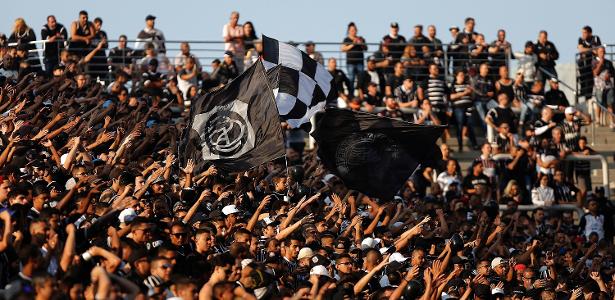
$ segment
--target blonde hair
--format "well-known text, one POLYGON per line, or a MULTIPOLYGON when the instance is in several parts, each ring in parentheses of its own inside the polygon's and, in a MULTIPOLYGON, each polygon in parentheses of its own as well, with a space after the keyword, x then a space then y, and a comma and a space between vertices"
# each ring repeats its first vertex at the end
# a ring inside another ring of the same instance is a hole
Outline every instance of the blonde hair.
POLYGON ((20 33, 29 31, 30 29, 27 25, 24 19, 20 17, 21 18, 17 18, 14 22, 13 31, 15 33, 20 33))
POLYGON ((507 184, 503 192, 504 192, 504 196, 511 196, 510 193, 513 185, 515 185, 519 186, 516 180, 512 179, 507 183, 507 184))

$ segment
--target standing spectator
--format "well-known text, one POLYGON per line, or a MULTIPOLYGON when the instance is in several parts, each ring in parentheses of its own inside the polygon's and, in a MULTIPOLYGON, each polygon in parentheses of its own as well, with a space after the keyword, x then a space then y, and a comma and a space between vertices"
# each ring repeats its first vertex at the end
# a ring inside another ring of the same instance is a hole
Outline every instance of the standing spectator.
MULTIPOLYGON (((512 46, 510 42, 506 40, 506 31, 503 29, 499 29, 497 32, 497 39, 491 43, 488 49, 489 55, 491 58, 492 73, 495 73, 498 68, 505 65, 507 66, 510 59, 513 59, 512 46)), ((512 99, 512 97, 509 98, 512 99)))
POLYGON ((577 110, 575 107, 571 106, 565 109, 564 112, 565 117, 559 125, 562 129, 564 135, 564 139, 566 144, 568 148, 574 151, 579 151, 579 142, 581 130, 581 127, 591 124, 591 118, 586 114, 577 110))
POLYGON ((429 40, 424 36, 423 31, 423 25, 419 24, 418 24, 414 26, 414 28, 413 37, 407 42, 412 45, 416 48, 418 56, 422 57, 423 55, 422 47, 427 45, 428 47, 429 43, 429 40))
POLYGON ((132 69, 133 49, 128 47, 127 46, 127 36, 123 34, 119 36, 118 42, 118 46, 111 49, 109 53, 109 58, 114 70, 122 70, 128 74, 132 74, 132 69))
POLYGON ((24 45, 24 48, 28 51, 36 49, 36 45, 29 43, 36 40, 36 36, 33 30, 28 26, 23 18, 17 18, 14 23, 12 32, 8 39, 8 43, 15 43, 19 45, 24 45))
POLYGON ((600 38, 596 35, 593 35, 593 29, 589 26, 583 26, 581 36, 578 40, 578 44, 577 48, 579 52, 579 58, 577 62, 579 70, 579 79, 581 87, 580 86, 579 96, 591 97, 594 84, 592 70, 592 64, 594 55, 594 51, 598 46, 602 45, 600 38))
POLYGON ((94 37, 95 33, 94 25, 88 20, 88 13, 82 9, 79 13, 78 20, 72 22, 71 27, 70 41, 69 48, 72 54, 75 54, 79 57, 85 57, 90 51, 92 47, 92 43, 91 42, 94 37))
POLYGON ((444 54, 443 50, 442 41, 436 37, 437 31, 435 25, 429 25, 427 31, 428 35, 426 36, 430 43, 430 46, 429 46, 433 56, 439 58, 443 58, 443 54, 444 54))
MULTIPOLYGON (((510 101, 506 93, 502 93, 497 96, 498 102, 498 106, 490 109, 486 114, 485 121, 489 126, 487 138, 490 142, 494 142, 494 132, 497 131, 501 124, 516 124, 515 117, 514 113, 510 107, 510 101)), ((515 136, 517 132, 516 128, 510 127, 510 132, 515 136)))
POLYGON ((232 57, 236 67, 239 72, 243 71, 243 58, 245 54, 244 41, 244 37, 243 26, 238 23, 240 15, 238 11, 232 11, 230 17, 229 22, 223 26, 222 35, 225 43, 224 50, 232 53, 232 57))
POLYGON ((342 70, 337 69, 337 62, 335 58, 329 58, 328 62, 327 67, 328 72, 332 75, 335 83, 335 87, 337 88, 338 98, 338 107, 341 102, 339 99, 340 97, 344 105, 349 101, 349 97, 347 95, 346 90, 350 90, 350 81, 342 70))
POLYGON ((447 51, 446 52, 449 60, 449 65, 450 65, 454 68, 457 64, 456 60, 457 54, 458 50, 459 52, 460 45, 456 42, 459 31, 459 27, 455 26, 449 27, 449 31, 451 35, 451 40, 447 47, 447 51), (452 62, 451 64, 450 62, 451 60, 452 62))
POLYGON ((346 57, 347 75, 350 81, 350 88, 348 92, 349 95, 352 99, 354 96, 354 88, 355 80, 364 69, 364 53, 367 49, 367 46, 363 37, 357 35, 358 31, 354 22, 350 22, 347 27, 347 37, 344 38, 343 43, 341 47, 341 51, 346 53, 346 57))
POLYGON ((177 79, 178 83, 178 87, 184 95, 184 99, 188 98, 188 91, 191 86, 198 86, 199 71, 195 61, 190 55, 185 60, 183 67, 178 71, 177 79))
POLYGON ((255 42, 258 38, 253 23, 250 21, 248 21, 243 24, 243 35, 244 45, 246 52, 251 49, 255 49, 255 42))
POLYGON ((472 95, 473 91, 471 86, 467 83, 465 72, 462 70, 457 70, 455 74, 455 82, 452 84, 450 97, 457 128, 457 136, 459 148, 459 152, 463 152, 463 138, 467 135, 469 137, 472 148, 476 148, 477 144, 476 137, 470 119, 472 111, 473 105, 472 95))
MULTIPOLYGON (((470 53, 471 65, 474 69, 478 67, 484 63, 488 63, 489 53, 488 51, 489 47, 485 40, 484 35, 480 34, 477 34, 475 40, 474 44, 471 45, 469 49, 470 53)), ((490 70, 487 74, 493 74, 490 70)), ((491 77, 493 76, 488 76, 491 77)))
POLYGON ((386 77, 390 76, 393 72, 394 60, 390 52, 388 43, 382 41, 379 47, 379 50, 373 53, 373 56, 375 59, 376 68, 386 77))
MULTIPOLYGON (((575 162, 575 177, 578 186, 584 198, 587 192, 592 190, 591 179, 591 164, 589 160, 580 160, 575 162)), ((572 149, 576 149, 575 154, 582 155, 592 155, 596 153, 593 149, 588 146, 588 142, 586 136, 581 136, 578 140, 578 147, 572 149)))
POLYGON ((155 27, 155 23, 156 17, 150 14, 146 16, 145 21, 145 28, 138 33, 134 47, 135 51, 144 50, 147 43, 152 43, 158 53, 166 53, 165 38, 163 32, 159 29, 155 27))
MULTIPOLYGON (((613 108, 615 104, 615 86, 614 82, 615 70, 612 62, 605 57, 605 50, 604 46, 599 46, 596 50, 596 56, 592 62, 592 68, 594 87, 594 96, 599 103, 606 107, 609 113, 610 124, 609 125, 611 129, 615 129, 615 119, 613 116, 613 108)), ((596 112, 597 120, 601 120, 601 113, 598 107, 596 112)))
POLYGON ((196 66, 198 72, 202 72, 202 67, 199 60, 195 55, 190 52, 190 46, 188 42, 182 42, 180 45, 180 53, 177 54, 174 60, 174 66, 176 71, 179 72, 184 66, 187 59, 188 58, 192 58, 196 66))
POLYGON ((600 241, 601 240, 612 241, 613 235, 612 229, 613 225, 612 216, 605 214, 605 212, 601 211, 598 201, 594 198, 590 198, 587 203, 587 208, 589 212, 587 213, 581 218, 579 226, 581 233, 587 239, 589 239, 591 234, 597 234, 600 241))
POLYGON ((68 33, 64 25, 57 23, 55 16, 51 15, 47 17, 47 22, 41 30, 41 39, 49 41, 45 45, 44 57, 45 71, 50 72, 53 68, 59 64, 59 59, 60 51, 64 48, 64 44, 68 37, 68 33))
POLYGON ((145 48, 145 55, 137 64, 140 68, 140 70, 144 71, 148 68, 150 60, 155 59, 157 60, 158 71, 165 75, 171 71, 172 67, 167 57, 162 53, 158 53, 155 49, 154 43, 146 43, 145 48))
POLYGON ((548 184, 549 180, 549 176, 541 176, 538 186, 532 189, 531 194, 532 203, 537 206, 550 206, 555 204, 555 199, 554 190, 548 184))
POLYGON ((424 81, 427 76, 427 69, 426 64, 424 59, 419 56, 415 47, 409 44, 405 49, 401 61, 406 71, 407 76, 412 77, 414 81, 421 83, 424 81))
POLYGON ((464 29, 456 35, 455 43, 457 44, 461 44, 464 37, 467 37, 470 43, 474 43, 477 34, 478 33, 474 31, 475 25, 475 19, 471 17, 467 17, 464 21, 464 29))
POLYGON ((443 192, 444 193, 448 192, 451 185, 454 184, 460 185, 462 181, 462 177, 458 168, 458 162, 454 159, 448 159, 446 166, 446 170, 440 173, 437 177, 436 181, 440 186, 443 192))
POLYGON ((571 183, 567 179, 563 170, 556 170, 553 179, 554 198, 557 203, 579 203, 579 205, 582 205, 582 201, 581 194, 578 189, 571 183))
MULTIPOLYGON (((509 76, 509 68, 505 65, 501 65, 498 69, 498 73, 499 79, 495 83, 495 94, 505 93, 509 97, 507 98, 512 102, 514 98, 515 100, 514 82, 509 76)), ((515 124, 510 124, 513 125, 515 124)))
POLYGON ((315 43, 311 41, 307 41, 305 45, 305 51, 308 55, 311 58, 321 64, 324 65, 324 60, 323 55, 319 52, 315 50, 315 43))
POLYGON ((88 66, 88 70, 93 77, 98 77, 102 78, 107 76, 109 71, 108 69, 107 62, 106 50, 108 47, 107 40, 108 40, 106 32, 102 30, 102 26, 103 22, 101 18, 98 17, 93 20, 94 30, 94 36, 91 41, 92 45, 99 45, 97 44, 102 43, 101 49, 97 51, 88 66))
POLYGON ((393 58, 393 63, 399 62, 404 51, 406 44, 406 40, 404 36, 399 34, 399 26, 397 22, 392 22, 390 25, 390 33, 383 37, 382 42, 388 43, 390 52, 393 58))
POLYGON ((547 105, 558 111, 562 112, 569 106, 569 102, 564 92, 559 89, 559 80, 555 78, 551 78, 549 81, 550 86, 550 90, 545 93, 544 99, 544 105, 547 105))
POLYGON ((438 116, 436 112, 433 110, 431 102, 427 99, 423 99, 421 103, 420 109, 415 112, 413 116, 413 123, 417 124, 428 125, 440 125, 441 121, 438 116))
POLYGON ((541 118, 537 120, 534 124, 534 128, 536 139, 540 140, 544 138, 549 139, 551 138, 551 130, 558 125, 553 121, 553 110, 549 107, 543 107, 541 114, 541 118))
POLYGON ((493 100, 495 94, 494 90, 495 90, 493 83, 488 76, 489 71, 489 67, 487 63, 482 63, 479 68, 479 72, 476 77, 471 79, 472 85, 472 89, 474 93, 474 105, 484 128, 486 125, 485 120, 486 112, 493 107, 497 106, 498 103, 493 100))
POLYGON ((539 79, 544 82, 545 80, 553 77, 557 78, 557 72, 555 68, 556 63, 555 62, 559 57, 559 53, 555 46, 552 42, 548 40, 548 34, 545 30, 541 30, 538 37, 535 47, 536 47, 535 51, 538 56, 538 60, 537 64, 539 75, 539 79))
POLYGON ((439 73, 439 67, 435 64, 429 64, 429 77, 423 82, 419 91, 419 100, 427 99, 433 107, 433 110, 442 124, 448 124, 448 117, 447 113, 448 107, 448 88, 445 82, 441 77, 439 73))
POLYGON ((524 83, 529 90, 535 80, 536 72, 536 64, 538 59, 534 51, 534 45, 531 41, 527 41, 523 53, 517 52, 514 53, 515 58, 518 60, 518 70, 523 72, 524 79, 524 83))

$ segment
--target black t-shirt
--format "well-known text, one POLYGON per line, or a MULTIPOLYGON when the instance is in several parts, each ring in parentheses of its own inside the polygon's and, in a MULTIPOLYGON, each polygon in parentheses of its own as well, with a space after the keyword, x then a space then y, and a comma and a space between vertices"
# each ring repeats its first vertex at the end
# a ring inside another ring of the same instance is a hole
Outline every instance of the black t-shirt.
POLYGON ((488 186, 490 181, 488 177, 482 173, 477 176, 471 173, 466 176, 463 181, 462 186, 464 191, 466 191, 469 189, 475 189, 477 185, 482 184, 488 186))
POLYGON ((383 103, 382 102, 381 98, 378 94, 374 96, 373 96, 369 94, 365 94, 365 96, 364 101, 369 104, 371 105, 378 106, 382 106, 383 103))
MULTIPOLYGON (((352 48, 348 51, 346 53, 347 64, 363 64, 364 58, 364 51, 366 50, 366 46, 363 44, 355 44, 354 43, 354 41, 348 37, 346 37, 343 41, 344 46, 345 45, 354 44, 352 48)), ((364 39, 361 37, 356 37, 364 42, 364 39)))
POLYGON ((333 70, 335 71, 329 71, 329 72, 333 77, 334 82, 337 89, 338 93, 344 93, 344 84, 348 87, 350 83, 349 79, 347 77, 344 72, 338 69, 333 70))
POLYGON ((45 43, 45 58, 53 60, 59 60, 59 50, 64 49, 64 41, 67 40, 68 36, 66 28, 61 24, 57 23, 55 28, 51 29, 45 24, 41 31, 41 39, 45 40, 58 34, 62 37, 57 39, 53 42, 45 43))
POLYGON ((385 35, 382 40, 389 43, 389 50, 391 54, 396 61, 399 61, 403 53, 405 47, 406 41, 405 37, 401 35, 398 35, 394 38, 389 35, 385 35))
POLYGON ((501 124, 506 123, 510 126, 510 132, 514 134, 515 132, 516 134, 515 117, 514 113, 509 107, 503 108, 498 106, 491 109, 487 112, 487 115, 490 116, 496 126, 500 126, 501 124))
POLYGON ((570 105, 565 94, 560 90, 551 90, 545 93, 545 100, 544 105, 562 106, 566 107, 570 105))
POLYGON ((537 65, 547 67, 555 67, 555 62, 559 57, 559 53, 553 43, 548 40, 544 45, 539 42, 535 43, 535 51, 537 54, 543 53, 547 55, 546 59, 542 59, 538 54, 538 59, 537 65))
POLYGON ((397 76, 394 74, 390 74, 387 79, 386 84, 386 86, 388 86, 393 90, 399 86, 402 85, 405 78, 405 76, 397 76))

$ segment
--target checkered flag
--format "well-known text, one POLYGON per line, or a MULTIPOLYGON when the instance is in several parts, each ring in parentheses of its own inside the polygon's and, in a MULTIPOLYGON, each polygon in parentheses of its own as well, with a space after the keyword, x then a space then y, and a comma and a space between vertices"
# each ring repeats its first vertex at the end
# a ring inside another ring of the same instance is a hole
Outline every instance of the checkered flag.
POLYGON ((317 112, 323 109, 328 102, 333 102, 337 97, 332 75, 320 64, 311 58, 307 54, 293 46, 263 35, 263 62, 273 91, 280 116, 293 128, 310 127, 310 118, 317 112))

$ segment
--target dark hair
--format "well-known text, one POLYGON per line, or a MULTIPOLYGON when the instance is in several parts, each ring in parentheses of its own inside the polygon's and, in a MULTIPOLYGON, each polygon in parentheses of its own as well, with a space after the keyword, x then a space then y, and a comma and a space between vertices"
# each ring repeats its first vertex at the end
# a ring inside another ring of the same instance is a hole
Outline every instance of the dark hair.
POLYGON ((48 15, 47 17, 47 21, 48 20, 53 17, 55 19, 57 18, 53 15, 48 15))
POLYGON ((127 39, 127 36, 125 34, 121 34, 119 37, 119 39, 123 39, 121 38, 127 39))
POLYGON ((464 21, 464 23, 468 23, 470 21, 474 21, 476 20, 472 17, 467 17, 464 21))
POLYGON ((583 30, 588 31, 586 32, 592 33, 592 28, 588 25, 587 25, 583 27, 583 30))
POLYGON ((252 29, 252 34, 248 37, 251 38, 255 39, 257 38, 256 31, 255 27, 251 21, 246 21, 244 24, 244 26, 248 24, 251 25, 252 29))
POLYGON ((83 10, 82 9, 79 13, 80 17, 82 15, 88 16, 88 15, 87 11, 83 10))
POLYGON ((99 17, 97 17, 92 21, 95 23, 100 23, 101 25, 103 24, 103 20, 99 17))

